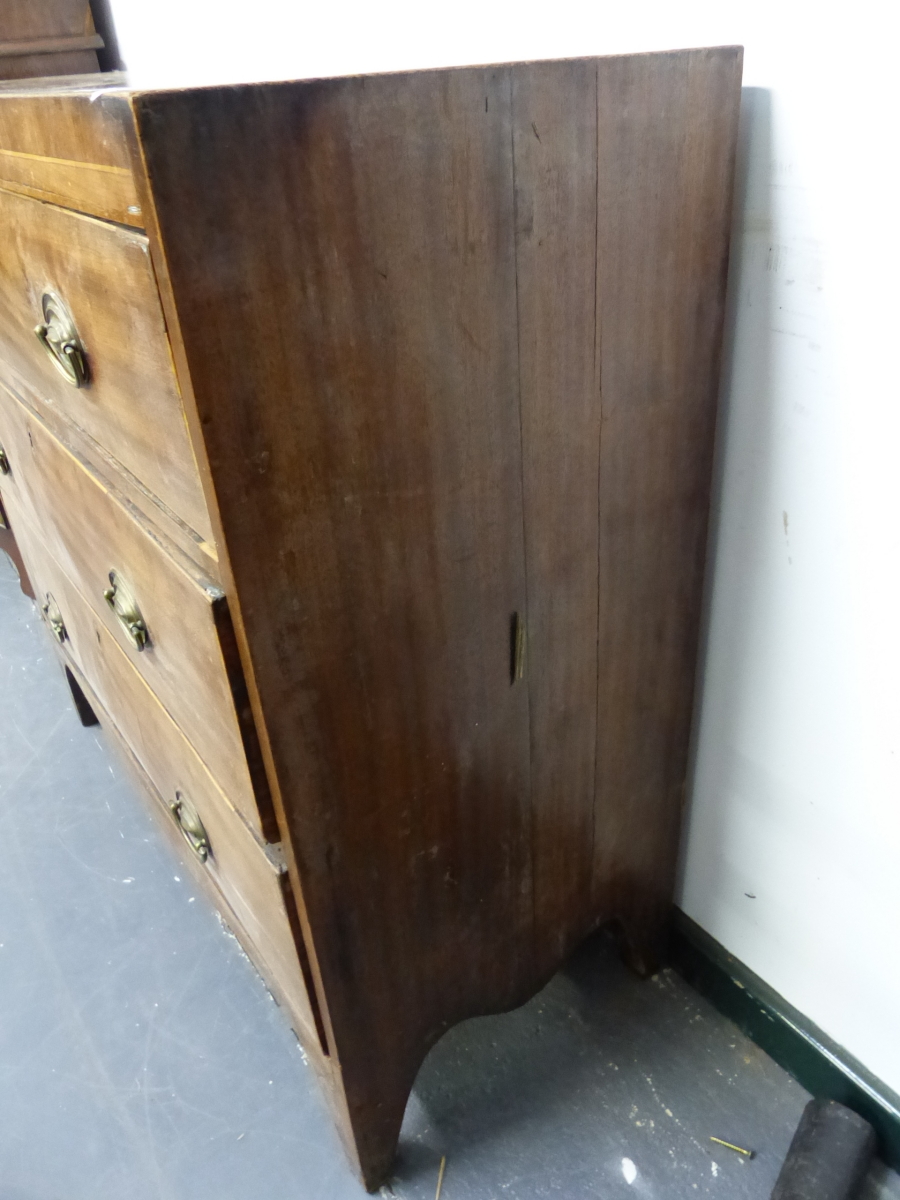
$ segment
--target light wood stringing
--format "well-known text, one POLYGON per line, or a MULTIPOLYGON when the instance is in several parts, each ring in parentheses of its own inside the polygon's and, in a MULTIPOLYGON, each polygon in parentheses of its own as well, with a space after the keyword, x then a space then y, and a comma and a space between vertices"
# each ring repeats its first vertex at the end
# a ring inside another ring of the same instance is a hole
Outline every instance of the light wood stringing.
POLYGON ((0 148, 0 186, 7 190, 21 193, 29 197, 67 207, 126 225, 142 228, 143 221, 132 174, 127 169, 53 159, 0 148))
POLYGON ((140 227, 144 226, 131 165, 127 134, 131 124, 130 111, 125 96, 114 86, 123 82, 123 76, 106 74, 59 81, 52 94, 36 94, 32 84, 0 86, 0 187, 123 224, 140 227))

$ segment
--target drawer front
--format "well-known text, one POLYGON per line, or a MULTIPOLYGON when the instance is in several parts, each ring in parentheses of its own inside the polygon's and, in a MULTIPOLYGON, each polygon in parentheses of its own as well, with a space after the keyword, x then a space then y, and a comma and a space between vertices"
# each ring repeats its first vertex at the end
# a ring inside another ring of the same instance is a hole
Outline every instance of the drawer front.
POLYGON ((22 551, 34 580, 38 605, 49 606, 45 618, 53 634, 96 695, 109 717, 167 806, 173 825, 178 822, 169 805, 181 804, 181 821, 191 827, 183 806, 186 802, 198 813, 202 827, 194 826, 191 840, 184 838, 184 851, 203 864, 204 872, 232 909, 274 981, 309 1028, 310 1039, 315 1041, 315 1026, 286 907, 287 877, 254 839, 181 733, 62 569, 43 546, 40 537, 29 525, 22 525, 22 551), (209 844, 202 843, 201 827, 209 844))
MULTIPOLYGON (((230 643, 227 610, 222 592, 202 576, 186 558, 177 563, 152 532, 72 453, 52 435, 38 418, 0 387, 0 436, 9 469, 0 486, 12 522, 20 520, 39 530, 50 553, 63 567, 106 628, 173 717, 234 804, 255 829, 263 830, 243 740, 253 749, 252 720, 243 691, 241 669, 230 643), (129 598, 136 606, 147 633, 147 644, 139 650, 127 611, 129 598), (115 573, 117 612, 104 595, 112 586, 110 571, 115 573)), ((265 786, 260 770, 256 783, 265 786)))
POLYGON ((36 93, 30 83, 21 91, 3 89, 0 93, 0 187, 127 225, 140 227, 144 225, 130 160, 129 139, 132 123, 128 96, 109 87, 109 75, 91 81, 92 86, 73 89, 54 86, 52 92, 36 93))
POLYGON ((3 242, 0 258, 0 354, 18 385, 25 385, 39 403, 52 405, 84 430, 204 540, 212 541, 211 527, 177 385, 147 241, 144 235, 0 190, 0 226, 3 242), (71 319, 84 350, 88 382, 78 387, 67 379, 34 330, 46 321, 48 303, 59 312, 60 304, 49 297, 58 297, 71 319))

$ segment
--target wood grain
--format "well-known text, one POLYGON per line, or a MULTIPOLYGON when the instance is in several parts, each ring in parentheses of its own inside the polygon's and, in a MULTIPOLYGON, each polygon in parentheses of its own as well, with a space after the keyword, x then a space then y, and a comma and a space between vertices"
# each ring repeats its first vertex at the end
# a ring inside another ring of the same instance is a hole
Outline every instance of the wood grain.
POLYGON ((75 51, 0 58, 0 80, 23 80, 35 77, 45 78, 49 76, 97 72, 99 65, 97 54, 95 50, 75 50, 75 51))
POLYGON ((0 365, 0 386, 6 390, 25 408, 38 415, 51 433, 70 448, 75 456, 88 463, 103 485, 120 495, 127 506, 138 510, 142 518, 164 543, 170 543, 194 562, 201 572, 214 583, 220 583, 217 548, 205 540, 181 520, 135 476, 84 430, 68 421, 55 405, 41 404, 39 399, 23 380, 16 378, 16 383, 10 382, 14 372, 7 366, 5 370, 0 365))
POLYGON ((531 964, 527 688, 510 684, 509 622, 525 603, 522 519, 509 72, 497 70, 191 94, 189 114, 173 94, 137 97, 135 102, 186 352, 231 551, 231 561, 292 833, 356 1146, 370 1184, 389 1166, 408 1090, 424 1050, 450 1023, 484 1007, 514 1004, 531 964), (197 336, 223 303, 246 333, 241 349, 218 322, 212 339, 197 336), (202 220, 204 267, 196 259, 203 200, 228 179, 213 222, 202 220), (187 182, 175 164, 188 160, 197 167, 187 182))
POLYGON ((270 756, 271 777, 332 1064, 335 1104, 367 1184, 387 1173, 410 1084, 426 1050, 453 1021, 524 1000, 598 921, 618 919, 646 968, 671 888, 687 749, 700 602, 740 73, 740 50, 721 50, 134 96, 133 104, 146 178, 147 225, 193 431, 224 533, 222 571, 270 756), (511 670, 511 627, 526 629, 524 679, 511 670))
POLYGON ((646 962, 674 868, 696 652, 741 53, 722 50, 134 96, 136 123, 156 216, 149 229, 194 430, 203 440, 225 542, 223 577, 238 599, 238 628, 269 741, 279 820, 293 851, 294 877, 350 1146, 370 1187, 387 1173, 409 1086, 425 1051, 451 1022, 524 1000, 598 921, 619 919, 646 962), (511 671, 510 627, 527 629, 524 680, 511 671))
POLYGON ((92 606, 99 619, 177 723, 248 824, 261 834, 273 834, 264 779, 252 777, 244 742, 248 742, 254 759, 252 723, 244 694, 234 692, 241 679, 238 662, 229 662, 218 627, 227 624, 227 606, 222 592, 186 560, 176 560, 174 548, 166 548, 116 494, 101 483, 88 467, 50 434, 39 418, 0 387, 0 435, 13 471, 4 480, 4 492, 15 521, 22 519, 40 530, 47 547, 92 606), (138 653, 104 599, 110 569, 117 570, 133 590, 150 633, 150 646, 138 653))
POLYGON ((596 907, 618 915, 631 939, 636 964, 652 968, 672 892, 687 761, 707 527, 741 67, 739 48, 601 60, 598 76, 598 256, 601 267, 598 313, 603 417, 600 472, 599 663, 596 823, 593 879, 596 907))
POLYGON ((7 190, 130 226, 144 227, 133 176, 130 171, 115 167, 102 168, 96 165, 29 155, 20 152, 0 149, 0 186, 7 190))
POLYGON ((75 36, 48 36, 26 39, 0 40, 0 59, 31 56, 99 49, 103 47, 103 40, 98 34, 83 34, 75 36))
POLYGON ((56 408, 100 443, 185 523, 207 541, 212 540, 208 514, 185 422, 145 236, 0 191, 0 221, 4 230, 4 253, 0 258, 0 354, 7 365, 1 372, 29 385, 33 396, 56 408), (33 332, 41 318, 41 296, 49 289, 61 296, 70 311, 87 354, 91 374, 88 386, 76 389, 62 377, 33 332))
POLYGON ((129 170, 131 166, 129 150, 121 131, 132 121, 123 73, 63 76, 52 81, 28 80, 0 85, 0 146, 5 149, 46 157, 129 170))
MULTIPOLYGON (((0 88, 0 187, 130 226, 143 227, 126 136, 131 117, 127 100, 120 90, 123 77, 106 75, 80 76, 73 85, 66 81, 49 89, 47 83, 26 81, 0 88)), ((58 66, 63 67, 64 55, 58 55, 58 66)))
POLYGON ((95 33, 89 0, 41 0, 40 4, 31 0, 3 0, 0 16, 0 79, 11 79, 26 76, 46 76, 95 71, 99 68, 96 49, 104 44, 95 33))
POLYGON ((38 5, 32 0, 4 0, 2 14, 0 18, 0 40, 22 41, 52 36, 76 36, 95 32, 88 0, 44 0, 38 5))
POLYGON ((596 361, 597 61, 577 60, 567 63, 525 64, 513 73, 515 204, 517 228, 517 295, 528 599, 527 675, 530 698, 531 791, 535 921, 535 975, 554 970, 593 920, 591 889, 597 686, 598 526, 597 509, 600 433, 599 365, 596 361))

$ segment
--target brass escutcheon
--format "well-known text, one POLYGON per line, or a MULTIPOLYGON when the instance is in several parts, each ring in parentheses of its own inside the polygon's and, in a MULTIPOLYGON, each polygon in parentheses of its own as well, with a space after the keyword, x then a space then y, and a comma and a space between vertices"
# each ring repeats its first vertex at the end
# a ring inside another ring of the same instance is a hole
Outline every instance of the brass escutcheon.
POLYGON ((110 570, 108 576, 111 586, 104 591, 103 595, 109 606, 116 615, 133 646, 139 652, 144 650, 150 641, 149 633, 139 607, 132 591, 115 570, 110 570))
POLYGON ((205 863, 212 853, 209 839, 199 814, 188 798, 181 792, 177 790, 175 801, 169 805, 170 811, 179 827, 182 834, 200 861, 205 863))
POLYGON ((41 607, 42 613, 54 637, 59 643, 63 643, 68 636, 63 617, 51 593, 45 593, 45 603, 41 607))
POLYGON ((86 355, 71 315, 66 305, 55 292, 47 291, 42 295, 41 305, 44 322, 35 327, 35 333, 54 365, 69 383, 78 388, 86 386, 89 376, 86 355))

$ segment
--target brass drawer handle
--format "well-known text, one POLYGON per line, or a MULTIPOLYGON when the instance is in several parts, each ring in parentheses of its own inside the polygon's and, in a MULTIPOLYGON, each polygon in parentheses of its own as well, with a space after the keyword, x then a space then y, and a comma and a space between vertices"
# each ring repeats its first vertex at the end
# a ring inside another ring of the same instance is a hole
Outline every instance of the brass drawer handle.
POLYGON ((77 388, 83 387, 88 383, 89 374, 85 352, 69 310, 56 292, 48 291, 43 294, 41 304, 44 322, 35 327, 35 333, 55 366, 68 382, 77 388))
POLYGON ((170 810, 183 836, 199 860, 205 863, 212 853, 209 838, 198 812, 191 802, 179 791, 174 802, 170 804, 170 810))
POLYGON ((132 591, 114 569, 109 573, 110 587, 103 592, 106 601, 119 620, 128 637, 137 651, 144 651, 150 640, 148 629, 132 591))
POLYGON ((2 445, 0 445, 0 474, 5 476, 10 474, 11 469, 8 457, 2 445))
POLYGON ((51 593, 45 593, 45 603, 41 607, 41 611, 54 637, 59 643, 63 643, 68 637, 67 630, 61 613, 51 593))

